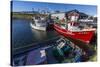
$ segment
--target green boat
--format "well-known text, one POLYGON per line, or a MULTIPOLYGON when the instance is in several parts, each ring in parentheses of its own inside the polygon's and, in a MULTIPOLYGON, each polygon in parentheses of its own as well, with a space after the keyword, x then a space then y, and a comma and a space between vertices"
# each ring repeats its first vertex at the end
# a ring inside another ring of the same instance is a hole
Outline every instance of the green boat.
POLYGON ((67 39, 60 38, 62 39, 59 39, 53 48, 53 54, 56 59, 56 61, 57 59, 59 63, 66 62, 64 63, 69 62, 81 62, 81 58, 83 53, 82 49, 81 49, 77 46, 67 39))

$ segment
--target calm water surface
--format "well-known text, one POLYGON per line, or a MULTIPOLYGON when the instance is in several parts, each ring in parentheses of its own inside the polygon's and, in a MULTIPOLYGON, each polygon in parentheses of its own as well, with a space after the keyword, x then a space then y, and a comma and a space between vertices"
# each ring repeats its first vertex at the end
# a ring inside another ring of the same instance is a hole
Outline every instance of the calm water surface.
POLYGON ((25 46, 29 46, 27 45, 34 43, 42 42, 46 40, 49 40, 53 38, 58 36, 58 33, 52 30, 53 31, 42 31, 36 30, 31 28, 30 23, 31 21, 30 20, 20 19, 13 19, 12 22, 12 46, 13 48, 17 48, 25 46))

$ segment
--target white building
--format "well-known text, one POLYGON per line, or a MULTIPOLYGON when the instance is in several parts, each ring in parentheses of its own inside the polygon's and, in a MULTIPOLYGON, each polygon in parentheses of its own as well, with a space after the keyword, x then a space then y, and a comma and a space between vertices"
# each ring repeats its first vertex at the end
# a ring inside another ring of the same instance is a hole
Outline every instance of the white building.
POLYGON ((55 13, 51 14, 51 17, 57 17, 61 20, 65 18, 65 13, 63 12, 61 13, 55 13))

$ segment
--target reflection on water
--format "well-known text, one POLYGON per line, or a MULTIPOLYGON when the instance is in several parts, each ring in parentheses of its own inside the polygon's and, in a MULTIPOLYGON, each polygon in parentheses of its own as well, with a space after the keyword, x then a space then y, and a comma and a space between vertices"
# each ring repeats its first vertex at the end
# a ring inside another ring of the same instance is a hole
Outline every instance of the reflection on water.
POLYGON ((29 20, 21 19, 13 19, 12 22, 12 47, 16 48, 26 46, 29 44, 38 42, 42 42, 46 40, 51 39, 57 36, 58 35, 55 31, 51 30, 53 31, 42 31, 36 30, 31 28, 30 23, 30 21, 29 20))
POLYGON ((32 32, 34 39, 41 41, 45 39, 46 39, 46 35, 47 37, 46 33, 48 32, 44 31, 43 31, 32 29, 32 32))

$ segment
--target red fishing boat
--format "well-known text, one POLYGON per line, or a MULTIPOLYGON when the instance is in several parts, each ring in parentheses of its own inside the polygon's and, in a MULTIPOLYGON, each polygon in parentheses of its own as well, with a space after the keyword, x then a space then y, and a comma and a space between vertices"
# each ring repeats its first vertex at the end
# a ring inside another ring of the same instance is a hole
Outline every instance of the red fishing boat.
MULTIPOLYGON (((64 15, 65 19, 64 17, 62 20, 58 21, 53 21, 55 22, 54 25, 54 29, 61 34, 66 37, 71 37, 71 38, 80 40, 86 43, 90 43, 90 42, 93 37, 94 33, 96 29, 91 27, 85 26, 82 28, 80 28, 79 15, 78 13, 74 12, 70 12, 68 15, 67 21, 64 20, 66 20, 65 17, 66 18, 64 15), (59 22, 59 23, 58 24, 58 22, 59 22)), ((55 18, 57 19, 60 17, 58 16, 55 18)))

